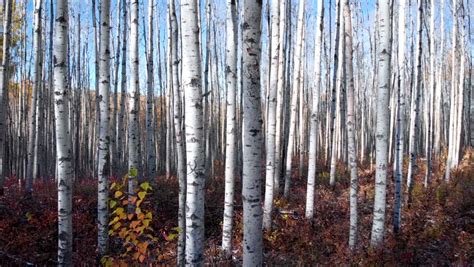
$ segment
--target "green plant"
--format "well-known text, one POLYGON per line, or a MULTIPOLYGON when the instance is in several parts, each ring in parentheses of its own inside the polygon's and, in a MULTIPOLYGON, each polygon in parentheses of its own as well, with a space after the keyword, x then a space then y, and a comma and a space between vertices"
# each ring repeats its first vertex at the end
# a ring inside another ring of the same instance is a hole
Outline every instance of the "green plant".
POLYGON ((152 188, 148 182, 142 183, 133 194, 128 194, 126 190, 127 176, 122 183, 113 183, 110 188, 112 196, 109 201, 109 206, 111 210, 111 219, 109 223, 110 228, 109 235, 121 239, 123 246, 123 250, 118 260, 108 256, 102 258, 101 263, 106 266, 110 266, 121 262, 125 262, 131 260, 142 263, 148 259, 153 249, 152 244, 158 241, 150 224, 153 218, 153 213, 143 206, 146 200, 147 196, 151 194, 152 188))

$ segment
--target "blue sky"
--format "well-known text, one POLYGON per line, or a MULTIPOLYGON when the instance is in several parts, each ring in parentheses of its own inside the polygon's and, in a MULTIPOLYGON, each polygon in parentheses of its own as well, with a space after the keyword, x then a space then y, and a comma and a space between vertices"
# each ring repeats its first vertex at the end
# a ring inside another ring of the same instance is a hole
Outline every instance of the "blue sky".
MULTIPOLYGON (((91 4, 91 0, 70 0, 70 38, 74 40, 76 33, 76 15, 81 13, 81 39, 83 43, 88 39, 88 53, 91 89, 94 89, 95 72, 94 67, 94 52, 91 4)), ((155 35, 154 41, 155 45, 154 61, 158 63, 158 46, 160 50, 162 64, 166 64, 166 46, 167 30, 166 26, 167 12, 166 6, 167 0, 155 0, 155 35), (156 26, 160 27, 158 37, 158 31, 156 26)), ((306 20, 305 24, 307 53, 306 57, 308 69, 312 69, 314 64, 312 59, 314 47, 314 30, 316 6, 316 0, 306 0, 306 20)), ((143 19, 147 20, 147 10, 148 0, 142 0, 140 4, 140 24, 139 28, 140 54, 140 70, 141 92, 145 91, 146 70, 145 53, 145 41, 143 33, 143 19)), ((218 47, 220 55, 224 54, 225 36, 225 0, 213 0, 215 11, 213 15, 216 20, 216 26, 218 33, 218 47)), ((375 0, 359 0, 352 3, 360 3, 360 7, 353 7, 353 18, 355 11, 361 17, 364 24, 363 28, 369 28, 373 31, 375 12, 375 0)), ((325 34, 328 35, 329 12, 332 13, 332 23, 331 27, 332 39, 334 39, 335 0, 325 0, 325 34), (331 9, 327 8, 331 2, 331 9)), ((117 40, 116 36, 117 14, 117 0, 111 0, 111 44, 115 47, 117 40)), ((265 5, 262 29, 262 59, 268 58, 268 32, 266 18, 266 7, 265 5)), ((452 25, 450 1, 446 0, 446 22, 445 27, 448 47, 450 44, 450 33, 452 25)), ((293 9, 292 16, 293 27, 295 27, 297 8, 300 0, 290 0, 293 9)), ((29 0, 27 8, 27 21, 33 22, 33 1, 29 0)), ((31 49, 31 35, 33 23, 27 23, 28 45, 31 49)), ((157 94, 165 81, 160 84, 156 83, 159 71, 155 70, 155 90, 157 94)), ((49 10, 50 0, 44 0, 44 14, 49 17, 49 10)), ((368 42, 367 30, 361 30, 360 35, 361 41, 368 42)), ((205 1, 200 1, 203 22, 205 18, 205 1)), ((207 32, 206 25, 202 22, 203 30, 203 40, 205 40, 207 32)), ((415 19, 415 7, 412 6, 410 16, 415 19)), ((262 60, 262 70, 266 69, 267 61, 262 60)), ((467 1, 469 8, 473 10, 473 1, 467 1)), ((438 28, 440 19, 439 11, 436 20, 438 28)), ((468 50, 473 54, 470 44, 468 50)), ((368 43, 363 45, 368 49, 368 43)), ((440 0, 436 0, 438 6, 440 0)), ((410 17, 406 22, 410 23, 410 17)), ((205 49, 205 41, 202 48, 205 49)), ((155 62, 155 68, 159 65, 155 62)), ((45 32, 50 30, 46 27, 45 32)), ((355 28, 356 32, 361 29, 355 28)), ((165 70, 163 65, 161 70, 165 70)), ((111 63, 114 64, 114 58, 111 63)))

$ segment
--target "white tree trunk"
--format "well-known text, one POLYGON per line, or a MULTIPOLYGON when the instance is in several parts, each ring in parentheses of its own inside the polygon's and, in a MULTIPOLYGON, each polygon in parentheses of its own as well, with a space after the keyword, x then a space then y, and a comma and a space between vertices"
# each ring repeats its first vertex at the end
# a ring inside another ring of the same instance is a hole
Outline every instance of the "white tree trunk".
POLYGON ((3 28, 3 53, 2 60, 0 68, 0 195, 3 195, 4 187, 3 189, 6 172, 5 174, 5 168, 6 162, 4 158, 5 146, 6 123, 6 119, 8 102, 8 85, 9 77, 8 73, 10 52, 11 25, 12 9, 12 0, 6 0, 4 3, 3 28))
POLYGON ((416 161, 416 137, 419 132, 419 104, 421 96, 422 72, 421 68, 422 60, 422 25, 423 7, 422 0, 418 0, 418 5, 417 18, 418 22, 417 27, 418 35, 418 43, 416 52, 415 67, 416 65, 415 74, 415 85, 412 91, 412 99, 410 115, 409 142, 409 162, 408 166, 407 177, 408 201, 410 201, 412 185, 413 184, 412 180, 413 174, 417 168, 416 161))
POLYGON ((183 49, 182 52, 182 84, 185 97, 185 110, 186 114, 185 119, 186 145, 187 172, 186 201, 186 234, 185 255, 186 265, 202 265, 204 258, 204 198, 205 168, 203 142, 203 119, 201 77, 201 62, 199 46, 198 10, 198 5, 197 0, 183 0, 181 3, 181 26, 182 31, 181 40, 183 49))
POLYGON ((270 75, 268 101, 268 107, 266 143, 266 172, 265 193, 264 204, 263 227, 268 230, 271 229, 271 223, 273 204, 274 175, 275 169, 275 145, 276 123, 277 88, 278 83, 279 39, 279 8, 278 1, 274 1, 270 4, 271 8, 270 12, 271 14, 271 36, 270 75))
POLYGON ((405 54, 406 30, 406 20, 405 16, 406 8, 406 0, 400 0, 399 4, 398 35, 398 86, 399 90, 397 102, 397 119, 396 140, 395 171, 395 198, 393 222, 394 230, 397 233, 400 227, 403 195, 402 187, 403 183, 403 165, 405 122, 405 73, 407 64, 405 54))
POLYGON ((445 13, 444 9, 445 5, 445 0, 441 0, 440 7, 439 6, 441 20, 440 27, 441 34, 439 51, 437 62, 437 76, 438 78, 436 83, 434 101, 434 128, 433 132, 434 136, 433 147, 434 153, 438 156, 441 148, 442 132, 442 94, 444 84, 444 80, 443 76, 445 73, 443 67, 444 50, 445 34, 445 28, 444 24, 445 18, 445 13))
MULTIPOLYGON (((336 18, 335 22, 336 26, 335 38, 334 53, 334 66, 333 75, 331 83, 331 94, 330 99, 331 103, 327 120, 327 126, 328 130, 327 135, 327 161, 330 166, 330 183, 331 185, 335 183, 335 166, 333 167, 335 163, 335 157, 333 161, 333 140, 335 135, 336 115, 336 111, 337 89, 338 91, 337 82, 338 70, 340 65, 339 62, 339 53, 340 31, 341 11, 340 4, 341 0, 336 0, 336 18)), ((331 42, 331 40, 328 41, 331 42)))
POLYGON ((140 95, 139 90, 139 57, 138 48, 139 44, 138 39, 138 35, 139 7, 138 0, 132 0, 130 8, 130 77, 131 75, 130 88, 129 112, 128 133, 128 142, 129 160, 128 158, 129 176, 128 191, 131 196, 135 194, 134 189, 136 188, 138 175, 139 163, 139 99, 140 95))
POLYGON ((308 176, 306 198, 306 208, 305 215, 307 219, 312 219, 314 212, 314 195, 316 171, 318 132, 318 113, 320 93, 321 69, 321 55, 323 35, 324 19, 324 0, 317 0, 317 19, 316 26, 317 28, 315 40, 314 63, 315 61, 314 82, 311 114, 310 123, 309 157, 308 168, 308 176))
POLYGON ((341 114, 339 106, 341 105, 342 91, 342 81, 344 74, 344 30, 344 23, 343 12, 341 6, 341 2, 344 0, 338 0, 338 17, 339 23, 336 22, 340 28, 337 33, 339 37, 337 38, 335 50, 340 57, 337 61, 335 55, 335 65, 337 62, 337 66, 335 72, 336 77, 333 91, 334 97, 332 104, 336 103, 335 104, 336 109, 333 110, 333 114, 331 134, 331 142, 330 177, 330 186, 334 188, 336 181, 336 171, 338 155, 338 145, 340 145, 341 131, 341 114))
POLYGON ((350 249, 354 249, 357 244, 357 232, 358 226, 357 203, 358 187, 357 158, 355 138, 355 121, 354 98, 354 86, 353 63, 352 25, 351 18, 351 12, 349 2, 349 0, 344 0, 344 16, 345 38, 344 38, 346 47, 345 52, 345 58, 347 74, 347 126, 348 148, 348 154, 350 173, 350 221, 349 244, 350 249))
POLYGON ((300 0, 299 5, 297 27, 296 44, 293 61, 293 83, 292 81, 293 92, 291 96, 291 110, 289 126, 289 135, 288 142, 286 163, 285 170, 285 176, 284 197, 287 198, 288 197, 291 180, 291 172, 293 151, 295 146, 294 142, 296 134, 296 114, 300 90, 302 89, 302 84, 300 80, 301 58, 302 47, 304 14, 305 4, 305 0, 300 0))
POLYGON ((286 19, 286 1, 280 0, 279 33, 279 43, 278 66, 277 100, 276 117, 275 142, 275 155, 274 188, 274 196, 279 195, 280 185, 281 172, 282 156, 282 138, 284 135, 283 122, 284 114, 283 110, 284 102, 284 92, 285 76, 284 78, 285 70, 285 41, 286 19))
POLYGON ((430 0, 430 29, 429 34, 430 38, 429 51, 430 68, 429 73, 429 86, 427 94, 425 95, 426 111, 427 115, 426 128, 426 136, 425 140, 426 152, 426 169, 424 185, 426 188, 430 182, 432 173, 431 166, 431 160, 433 144, 432 141, 434 140, 432 131, 433 129, 433 104, 435 85, 435 44, 436 41, 435 36, 435 0, 430 0))
POLYGON ((124 125, 126 120, 125 109, 125 104, 127 93, 126 94, 127 80, 126 64, 127 56, 127 25, 127 7, 126 0, 120 0, 122 5, 122 19, 123 25, 122 42, 121 53, 122 51, 121 68, 121 82, 120 105, 120 112, 117 123, 116 141, 117 149, 116 148, 117 153, 116 160, 120 166, 124 160, 124 153, 125 139, 124 141, 125 133, 125 129, 124 125))
POLYGON ((110 0, 101 0, 100 47, 99 56, 100 54, 99 71, 99 92, 97 101, 99 101, 100 115, 99 129, 98 152, 98 207, 98 249, 100 258, 107 253, 108 231, 108 179, 110 166, 109 153, 109 143, 110 139, 109 132, 109 101, 110 79, 110 19, 110 0))
POLYGON ((454 151, 454 139, 455 137, 454 128, 456 116, 455 112, 456 108, 455 106, 456 92, 456 80, 457 72, 456 68, 457 64, 456 50, 457 46, 457 29, 458 25, 457 18, 457 0, 453 0, 452 3, 453 16, 452 43, 452 51, 451 55, 452 61, 451 69, 452 67, 451 80, 450 103, 449 121, 448 132, 449 135, 448 140, 448 153, 446 167, 445 176, 445 180, 448 181, 450 180, 450 175, 451 169, 453 165, 454 151))
POLYGON ((185 244, 186 212, 185 208, 186 202, 186 173, 185 156, 182 126, 182 116, 183 118, 181 107, 182 106, 181 99, 179 79, 179 66, 178 47, 179 37, 177 20, 176 15, 176 1, 174 0, 169 4, 170 10, 169 9, 170 15, 172 33, 171 40, 172 73, 172 77, 173 85, 172 83, 173 93, 174 124, 176 145, 177 163, 177 173, 179 184, 179 196, 178 219, 178 227, 182 230, 179 234, 178 241, 178 250, 177 265, 180 266, 184 265, 185 261, 185 244))
POLYGON ((56 142, 56 155, 57 169, 58 191, 58 266, 72 266, 72 260, 72 185, 74 171, 73 167, 71 143, 71 136, 68 130, 68 102, 70 91, 70 87, 68 77, 68 59, 67 54, 69 25, 68 24, 68 0, 58 0, 56 4, 54 40, 54 92, 55 114, 56 142))
POLYGON ((146 162, 147 170, 147 179, 153 181, 155 177, 156 171, 155 147, 154 144, 154 95, 154 57, 153 53, 154 51, 153 42, 154 36, 153 32, 154 0, 148 0, 148 25, 147 48, 148 48, 147 55, 147 102, 146 125, 146 148, 147 158, 146 162))
POLYGON ((35 139, 38 135, 37 128, 37 120, 38 96, 42 80, 42 54, 41 37, 42 31, 41 27, 42 11, 42 0, 35 0, 34 19, 34 26, 33 47, 35 56, 34 71, 34 78, 32 90, 32 97, 30 107, 30 122, 28 146, 27 157, 28 157, 27 162, 26 187, 26 192, 31 193, 33 190, 33 184, 35 163, 35 152, 37 149, 35 139))
POLYGON ((263 247, 262 230, 261 184, 261 175, 263 170, 261 162, 263 158, 263 148, 261 107, 260 98, 260 43, 261 33, 260 29, 261 15, 261 2, 250 0, 244 0, 243 5, 243 10, 242 33, 243 37, 242 50, 242 65, 243 115, 243 185, 242 193, 243 209, 243 266, 260 266, 263 264, 262 251, 263 247))
POLYGON ((227 0, 226 19, 226 70, 225 70, 227 90, 226 103, 227 107, 226 112, 226 139, 225 172, 225 187, 224 210, 223 227, 222 248, 226 256, 230 256, 232 252, 232 237, 233 221, 234 199, 234 185, 236 169, 236 154, 237 156, 236 143, 237 132, 236 125, 236 99, 237 77, 237 6, 235 0, 227 0))
POLYGON ((385 228, 386 190, 388 151, 389 109, 388 111, 390 91, 390 72, 391 50, 391 5, 389 0, 381 0, 379 3, 378 31, 379 35, 377 51, 378 59, 378 85, 376 109, 376 141, 375 145, 376 151, 376 166, 375 189, 374 212, 371 240, 371 245, 375 247, 379 246, 383 241, 385 228))

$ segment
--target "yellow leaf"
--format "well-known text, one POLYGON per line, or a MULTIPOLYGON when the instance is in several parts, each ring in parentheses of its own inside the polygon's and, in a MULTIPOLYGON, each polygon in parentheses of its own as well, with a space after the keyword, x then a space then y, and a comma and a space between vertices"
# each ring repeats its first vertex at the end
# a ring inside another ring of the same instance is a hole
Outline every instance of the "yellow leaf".
POLYGON ((121 225, 120 221, 119 223, 118 221, 113 227, 114 230, 117 230, 121 225))
POLYGON ((109 225, 116 224, 114 223, 118 222, 120 218, 118 217, 120 216, 115 216, 117 217, 114 217, 112 221, 109 222, 109 225))
POLYGON ((141 212, 141 210, 138 206, 135 211, 136 214, 140 214, 141 212))
POLYGON ((117 184, 115 182, 111 184, 110 190, 113 190, 116 186, 117 184))
POLYGON ((147 193, 142 191, 138 193, 138 195, 140 199, 144 199, 147 193))
POLYGON ((32 215, 29 211, 28 213, 27 211, 26 216, 28 222, 31 221, 33 216, 32 215))
POLYGON ((152 214, 153 213, 149 212, 144 216, 148 219, 152 219, 152 214))
POLYGON ((143 223, 147 228, 149 225, 151 220, 147 219, 145 219, 144 221, 143 219, 143 223))
POLYGON ((114 195, 115 198, 118 198, 123 195, 123 192, 119 191, 116 191, 114 195))
POLYGON ((124 208, 120 207, 113 211, 113 214, 117 214, 119 217, 123 212, 124 214, 124 208))

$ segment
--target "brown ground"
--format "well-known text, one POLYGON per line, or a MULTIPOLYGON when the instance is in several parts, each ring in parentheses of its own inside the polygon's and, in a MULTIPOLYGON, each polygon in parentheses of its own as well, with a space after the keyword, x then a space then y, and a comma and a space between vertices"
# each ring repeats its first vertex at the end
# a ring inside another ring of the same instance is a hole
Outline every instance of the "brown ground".
MULTIPOLYGON (((352 255, 348 250, 349 215, 348 210, 348 175, 342 165, 338 166, 338 184, 334 190, 328 187, 328 173, 318 173, 315 206, 315 219, 311 222, 304 219, 304 209, 306 186, 305 178, 297 178, 297 169, 294 174, 290 200, 276 200, 273 225, 273 231, 265 233, 264 242, 265 264, 270 265, 338 265, 342 264, 371 265, 474 265, 474 152, 468 151, 458 169, 453 172, 452 180, 448 185, 442 182, 444 166, 435 162, 432 185, 426 189, 422 186, 425 164, 420 160, 413 193, 413 202, 410 208, 403 207, 402 232, 396 237, 392 231, 393 181, 388 182, 386 233, 384 247, 376 251, 369 247, 374 191, 374 171, 367 168, 359 170, 360 181, 359 200, 359 246, 352 255)), ((0 266, 23 265, 29 263, 41 265, 55 265, 57 244, 56 192, 54 182, 36 182, 33 197, 26 197, 13 178, 8 180, 5 195, 0 197, 0 266)), ((225 260, 220 253, 221 227, 223 208, 223 177, 219 174, 208 185, 206 197, 206 262, 212 265, 240 265, 242 232, 242 209, 240 196, 241 182, 237 182, 233 260, 225 260)), ((94 179, 75 183, 73 200, 74 246, 74 261, 76 265, 96 265, 96 187, 94 179)), ((159 241, 150 246, 160 250, 160 255, 152 255, 148 260, 156 264, 174 265, 176 240, 166 241, 164 233, 169 233, 177 224, 177 181, 173 178, 168 181, 159 176, 153 199, 147 204, 156 203, 153 224, 159 241)), ((122 252, 121 240, 111 239, 112 257, 116 257, 122 252)), ((217 165, 217 174, 223 173, 222 166, 217 165)))

